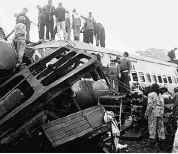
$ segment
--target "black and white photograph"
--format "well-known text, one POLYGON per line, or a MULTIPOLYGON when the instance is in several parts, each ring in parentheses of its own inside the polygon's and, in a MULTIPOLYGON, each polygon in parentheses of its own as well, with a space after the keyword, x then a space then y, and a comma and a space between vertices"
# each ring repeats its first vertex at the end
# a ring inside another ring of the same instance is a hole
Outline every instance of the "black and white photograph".
POLYGON ((0 153, 178 153, 178 29, 178 0, 172 0, 50 0, 0 0, 0 153))

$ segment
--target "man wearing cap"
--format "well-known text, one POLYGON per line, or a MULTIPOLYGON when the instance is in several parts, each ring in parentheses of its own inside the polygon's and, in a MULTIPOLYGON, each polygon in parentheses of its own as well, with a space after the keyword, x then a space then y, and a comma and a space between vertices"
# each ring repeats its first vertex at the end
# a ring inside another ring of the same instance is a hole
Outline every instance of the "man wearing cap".
POLYGON ((60 33, 62 29, 63 33, 64 40, 67 40, 67 35, 65 27, 65 14, 69 12, 67 11, 65 11, 67 10, 63 7, 61 1, 58 5, 58 8, 55 9, 55 13, 54 13, 56 18, 57 30, 59 40, 61 40, 61 34, 60 33))

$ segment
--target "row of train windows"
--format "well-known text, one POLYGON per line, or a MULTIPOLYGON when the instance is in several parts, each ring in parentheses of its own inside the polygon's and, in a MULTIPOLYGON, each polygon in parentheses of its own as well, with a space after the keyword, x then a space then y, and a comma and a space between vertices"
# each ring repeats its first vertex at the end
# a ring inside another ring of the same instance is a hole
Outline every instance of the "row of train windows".
POLYGON ((131 73, 133 81, 137 81, 138 83, 138 81, 145 82, 154 82, 165 83, 176 84, 178 81, 175 76, 167 76, 166 78, 166 75, 158 75, 156 76, 155 74, 151 74, 151 76, 149 73, 145 73, 145 74, 142 72, 138 72, 138 74, 137 76, 137 72, 133 72, 131 73), (139 80, 138 78, 139 75, 139 80))

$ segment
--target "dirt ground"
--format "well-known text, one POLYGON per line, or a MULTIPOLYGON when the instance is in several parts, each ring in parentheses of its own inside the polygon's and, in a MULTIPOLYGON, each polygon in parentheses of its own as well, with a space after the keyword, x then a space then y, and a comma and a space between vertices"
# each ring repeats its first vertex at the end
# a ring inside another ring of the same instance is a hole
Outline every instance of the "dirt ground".
POLYGON ((171 149, 170 149, 166 151, 162 150, 161 151, 159 147, 154 148, 150 148, 147 146, 148 142, 148 140, 144 139, 146 140, 136 141, 120 141, 121 144, 127 144, 128 146, 128 148, 120 150, 119 153, 170 153, 171 151, 171 149))

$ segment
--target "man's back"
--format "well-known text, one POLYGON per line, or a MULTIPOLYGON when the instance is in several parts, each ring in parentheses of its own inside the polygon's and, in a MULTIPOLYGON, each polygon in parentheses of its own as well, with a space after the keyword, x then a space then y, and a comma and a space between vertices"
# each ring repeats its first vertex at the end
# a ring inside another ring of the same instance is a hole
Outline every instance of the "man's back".
POLYGON ((120 66, 121 71, 129 70, 130 72, 131 64, 130 60, 124 57, 124 58, 121 59, 120 66))

